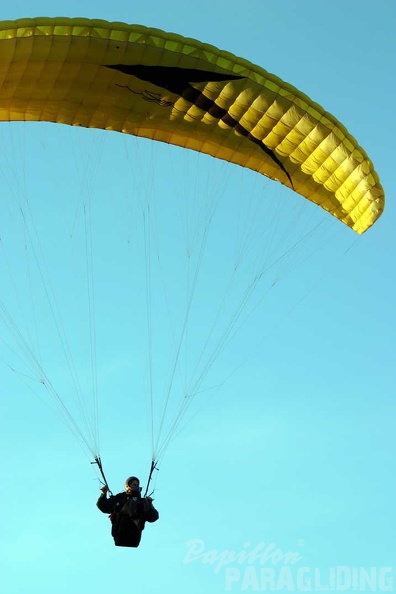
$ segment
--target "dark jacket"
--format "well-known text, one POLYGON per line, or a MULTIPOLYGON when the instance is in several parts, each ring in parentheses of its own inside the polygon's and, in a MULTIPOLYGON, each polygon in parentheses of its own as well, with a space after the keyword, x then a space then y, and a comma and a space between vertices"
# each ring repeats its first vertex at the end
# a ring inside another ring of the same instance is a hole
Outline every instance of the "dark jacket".
POLYGON ((102 513, 110 514, 110 519, 112 523, 112 534, 116 546, 136 547, 140 544, 141 534, 146 522, 152 523, 158 520, 159 516, 158 512, 149 500, 135 495, 124 492, 107 498, 106 494, 101 494, 97 502, 97 506, 102 513))

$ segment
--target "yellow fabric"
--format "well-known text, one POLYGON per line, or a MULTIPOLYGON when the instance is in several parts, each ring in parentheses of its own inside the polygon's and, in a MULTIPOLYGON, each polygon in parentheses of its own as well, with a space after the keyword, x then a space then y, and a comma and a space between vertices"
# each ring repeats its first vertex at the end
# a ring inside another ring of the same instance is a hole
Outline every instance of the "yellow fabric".
POLYGON ((44 121, 112 130, 149 138, 200 151, 254 170, 286 185, 323 208, 359 233, 364 233, 377 219, 384 209, 384 193, 372 164, 365 152, 334 117, 299 91, 263 69, 233 55, 191 39, 140 26, 94 20, 59 18, 39 18, 0 22, 0 121, 44 121))

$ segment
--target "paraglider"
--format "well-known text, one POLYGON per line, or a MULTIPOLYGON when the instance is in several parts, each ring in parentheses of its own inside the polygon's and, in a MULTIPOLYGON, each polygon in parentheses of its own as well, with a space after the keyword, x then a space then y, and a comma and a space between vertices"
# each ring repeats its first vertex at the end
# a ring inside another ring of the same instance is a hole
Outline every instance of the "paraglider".
POLYGON ((110 519, 112 526, 111 532, 116 546, 129 547, 135 548, 139 546, 142 533, 146 522, 152 523, 157 521, 159 517, 158 511, 154 507, 152 503, 153 499, 149 496, 142 498, 141 493, 140 481, 137 477, 131 476, 125 480, 125 491, 107 498, 108 486, 106 485, 101 488, 101 494, 97 502, 97 506, 102 513, 110 514, 110 519))
MULTIPOLYGON (((0 122, 49 122, 119 132, 191 149, 254 171, 280 183, 323 209, 360 235, 378 220, 384 208, 384 193, 374 166, 364 150, 339 121, 299 90, 250 62, 201 42, 142 26, 85 19, 53 18, 39 18, 0 22, 0 122)), ((97 505, 102 512, 111 514, 113 537, 117 546, 138 547, 145 522, 154 522, 159 518, 150 497, 141 497, 139 482, 134 476, 126 481, 126 492, 107 498, 107 484, 103 488, 97 505)), ((237 303, 223 334, 195 378, 189 381, 171 421, 169 431, 162 437, 163 421, 161 417, 157 438, 153 440, 152 468, 167 446, 194 395, 199 392, 203 378, 232 332, 241 310, 264 273, 260 270, 247 281, 248 288, 237 303)), ((176 335, 175 357, 172 361, 169 384, 165 391, 166 408, 180 358, 181 346, 185 341, 198 271, 188 277, 193 279, 187 290, 186 311, 176 335)), ((3 321, 11 327, 24 352, 31 358, 37 357, 6 311, 1 310, 3 321)), ((53 389, 36 359, 42 384, 53 389)), ((98 452, 84 436, 83 445, 97 458, 98 452)), ((70 415, 56 391, 55 396, 70 421, 70 415)), ((220 311, 228 296, 228 288, 222 297, 220 311)), ((73 422, 72 431, 80 435, 80 430, 73 422)), ((209 322, 209 337, 216 323, 209 322)))

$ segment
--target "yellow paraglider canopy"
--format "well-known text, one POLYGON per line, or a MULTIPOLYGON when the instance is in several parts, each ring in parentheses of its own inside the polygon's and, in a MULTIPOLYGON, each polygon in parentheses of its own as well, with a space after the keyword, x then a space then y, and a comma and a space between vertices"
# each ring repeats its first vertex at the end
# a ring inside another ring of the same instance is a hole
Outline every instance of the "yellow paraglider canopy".
POLYGON ((46 121, 86 127, 113 130, 177 145, 198 151, 247 167, 284 184, 323 208, 359 233, 366 231, 380 216, 384 207, 384 193, 372 164, 365 152, 336 119, 304 94, 263 69, 235 56, 198 41, 140 26, 86 19, 39 18, 0 22, 0 121, 46 121))

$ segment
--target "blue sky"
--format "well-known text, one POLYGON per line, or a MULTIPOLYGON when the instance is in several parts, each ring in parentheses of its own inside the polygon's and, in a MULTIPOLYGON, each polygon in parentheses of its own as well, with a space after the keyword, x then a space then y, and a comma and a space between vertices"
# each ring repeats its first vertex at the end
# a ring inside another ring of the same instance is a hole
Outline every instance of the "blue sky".
MULTIPOLYGON (((219 307, 223 318, 237 306, 240 286, 246 287, 260 267, 271 263, 310 229, 319 226, 311 239, 273 267, 245 309, 240 330, 213 363, 156 472, 154 498, 161 520, 146 528, 139 550, 114 548, 108 519, 94 507, 100 488, 91 460, 53 406, 47 390, 36 380, 2 325, 0 350, 2 518, 0 540, 4 567, 0 581, 4 594, 102 593, 131 587, 138 592, 201 592, 285 590, 318 591, 324 584, 362 591, 366 571, 378 590, 395 590, 394 494, 395 333, 395 203, 394 199, 395 5, 391 0, 374 3, 362 0, 305 1, 189 2, 55 2, 17 0, 1 9, 2 20, 39 16, 81 16, 142 24, 202 40, 254 62, 298 87, 338 118, 360 142, 373 161, 386 193, 385 213, 361 238, 298 199, 283 187, 236 167, 119 135, 41 125, 2 124, 1 178, 2 196, 0 299, 34 343, 47 375, 79 424, 82 418, 74 402, 57 332, 36 275, 33 248, 25 249, 22 221, 14 206, 30 200, 34 224, 47 268, 46 287, 52 286, 86 401, 92 392, 87 284, 87 271, 93 271, 96 341, 94 376, 97 380, 100 450, 111 490, 119 492, 127 475, 147 476, 152 450, 149 403, 151 377, 156 424, 172 373, 172 354, 183 319, 188 272, 180 245, 191 247, 192 263, 197 256, 202 223, 216 204, 184 351, 175 384, 182 385, 200 361, 210 325, 219 307), (143 213, 149 196, 151 202, 152 334, 147 332, 143 213), (246 258, 246 270, 223 304, 228 267, 241 252, 246 258), (94 246, 88 265, 85 257, 84 211, 91 203, 94 246), (189 225, 176 227, 188 204, 189 225), (249 558, 227 557, 225 551, 252 553, 249 558), (151 376, 148 355, 148 336, 153 338, 151 376)), ((177 410, 174 391, 167 420, 177 410)), ((214 331, 215 345, 222 335, 214 331)))

